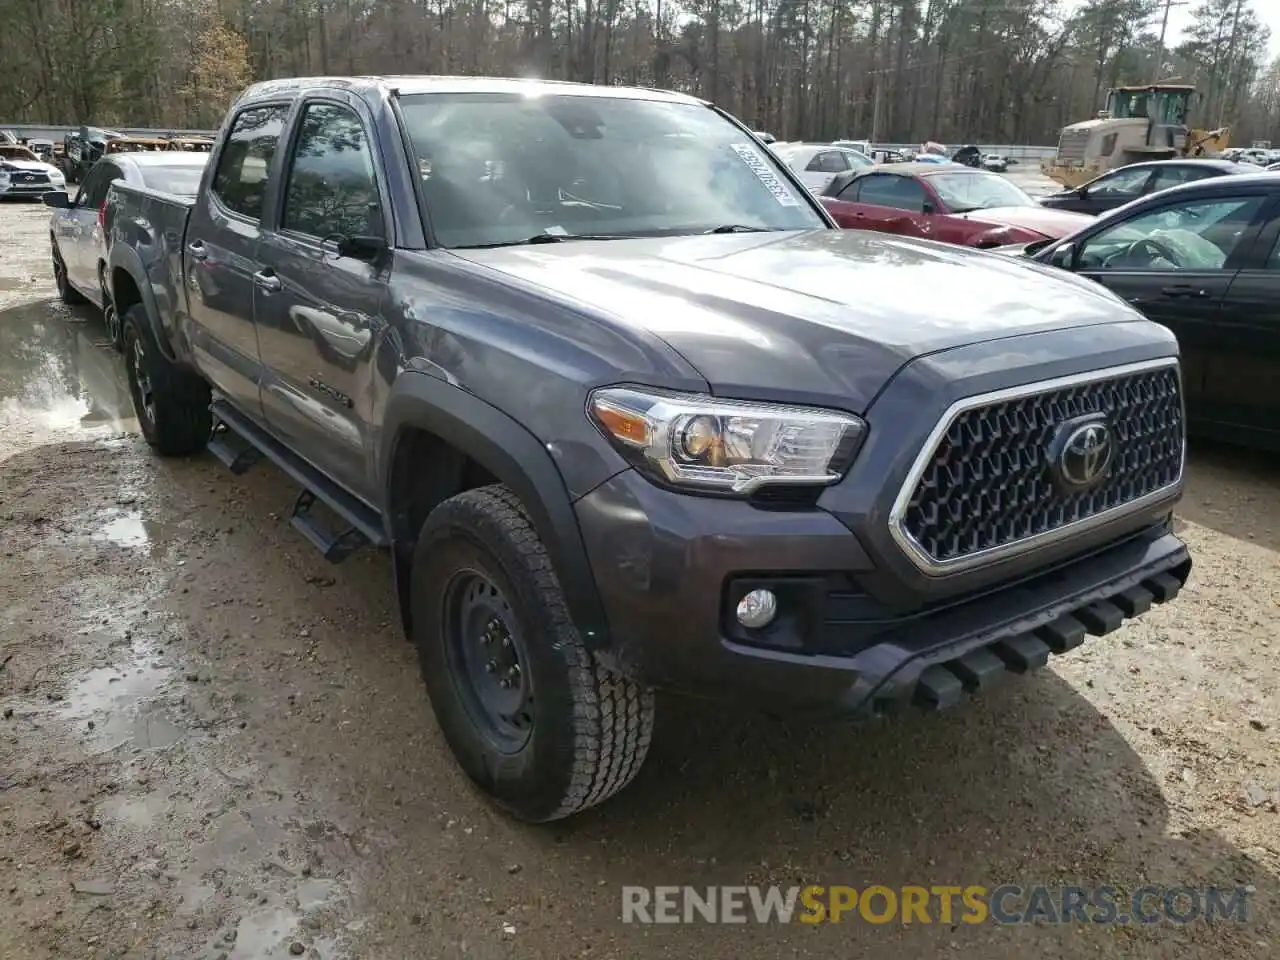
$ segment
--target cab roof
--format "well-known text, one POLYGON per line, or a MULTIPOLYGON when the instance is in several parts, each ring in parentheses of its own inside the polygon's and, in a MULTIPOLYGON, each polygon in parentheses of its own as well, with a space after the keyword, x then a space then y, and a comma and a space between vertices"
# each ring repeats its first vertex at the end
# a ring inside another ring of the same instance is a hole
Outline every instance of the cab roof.
POLYGON ((356 94, 381 98, 393 96, 438 93, 517 93, 650 100, 694 104, 707 104, 704 100, 674 91, 651 88, 611 86, 522 78, 438 76, 433 75, 380 75, 374 76, 288 78, 256 82, 241 95, 240 102, 280 96, 295 96, 317 89, 347 89, 356 94))

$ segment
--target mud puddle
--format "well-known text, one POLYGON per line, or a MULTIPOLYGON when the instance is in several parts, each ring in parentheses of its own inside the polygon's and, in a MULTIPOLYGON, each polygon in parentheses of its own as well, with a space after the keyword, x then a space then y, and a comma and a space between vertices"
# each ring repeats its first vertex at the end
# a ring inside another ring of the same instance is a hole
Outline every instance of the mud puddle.
MULTIPOLYGON (((0 421, 7 427, 0 441, 0 460, 25 447, 56 441, 86 439, 138 431, 124 379, 121 358, 106 340, 101 321, 87 308, 72 309, 49 301, 38 301, 0 308, 0 421)), ((14 283, 13 278, 0 278, 4 282, 14 283)))

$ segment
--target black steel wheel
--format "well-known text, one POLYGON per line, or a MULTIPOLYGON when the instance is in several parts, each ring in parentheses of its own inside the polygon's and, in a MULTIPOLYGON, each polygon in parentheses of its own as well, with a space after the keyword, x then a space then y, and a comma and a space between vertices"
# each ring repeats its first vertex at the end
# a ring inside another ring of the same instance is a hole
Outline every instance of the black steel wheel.
POLYGON ((487 796, 517 818, 537 823, 563 818, 607 800, 633 780, 646 757, 654 721, 653 690, 606 667, 584 644, 571 619, 551 560, 520 499, 506 486, 493 485, 465 491, 440 503, 427 517, 414 548, 408 579, 411 606, 410 631, 418 651, 433 711, 452 753, 462 769, 487 796))
POLYGON ((528 658, 517 617, 505 595, 483 571, 466 569, 458 572, 445 589, 442 630, 450 665, 450 674, 473 721, 503 753, 515 753, 529 741, 534 725, 534 699, 532 679, 527 667, 528 658))

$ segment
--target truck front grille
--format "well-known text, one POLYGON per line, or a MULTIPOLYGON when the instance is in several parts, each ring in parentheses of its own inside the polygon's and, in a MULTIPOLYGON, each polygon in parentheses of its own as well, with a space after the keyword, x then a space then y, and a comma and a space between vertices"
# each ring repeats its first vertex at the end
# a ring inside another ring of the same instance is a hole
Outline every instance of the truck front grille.
POLYGON ((943 416, 910 473, 892 511, 891 531, 916 565, 932 573, 961 569, 1031 549, 1056 537, 1088 528, 1166 496, 1182 480, 1185 440, 1180 378, 1175 359, 1106 370, 959 401, 943 416), (1065 479, 1060 445, 1076 423, 1104 423, 1110 446, 1110 462, 1087 487, 1072 487, 1065 479))
POLYGON ((1089 131, 1064 131, 1061 135, 1058 149, 1057 162, 1061 165, 1081 165, 1084 161, 1089 135, 1089 131))

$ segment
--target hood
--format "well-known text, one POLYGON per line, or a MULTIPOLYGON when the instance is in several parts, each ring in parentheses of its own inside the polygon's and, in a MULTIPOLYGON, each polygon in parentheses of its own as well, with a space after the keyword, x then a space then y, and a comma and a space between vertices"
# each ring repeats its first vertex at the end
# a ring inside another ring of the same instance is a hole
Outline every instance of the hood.
POLYGON ((61 177, 62 173, 58 168, 50 164, 42 162, 17 159, 11 159, 0 157, 0 167, 6 167, 13 171, 32 172, 40 172, 61 177))
POLYGON ((1139 118, 1096 118, 1082 121, 1071 124, 1063 128, 1062 133, 1074 133, 1116 129, 1131 125, 1137 125, 1146 128, 1147 120, 1139 118))
POLYGON ((958 215, 967 220, 989 223, 995 226, 1007 226, 1027 229, 1055 239, 1068 235, 1094 221, 1094 216, 1037 206, 1031 207, 1002 207, 979 210, 958 215))
POLYGON ((659 336, 690 363, 720 396, 834 403, 860 413, 893 374, 914 357, 966 344, 1062 328, 1141 319, 1139 315, 1092 283, 1041 266, 958 247, 868 232, 836 230, 567 242, 451 252, 598 321, 659 336))

